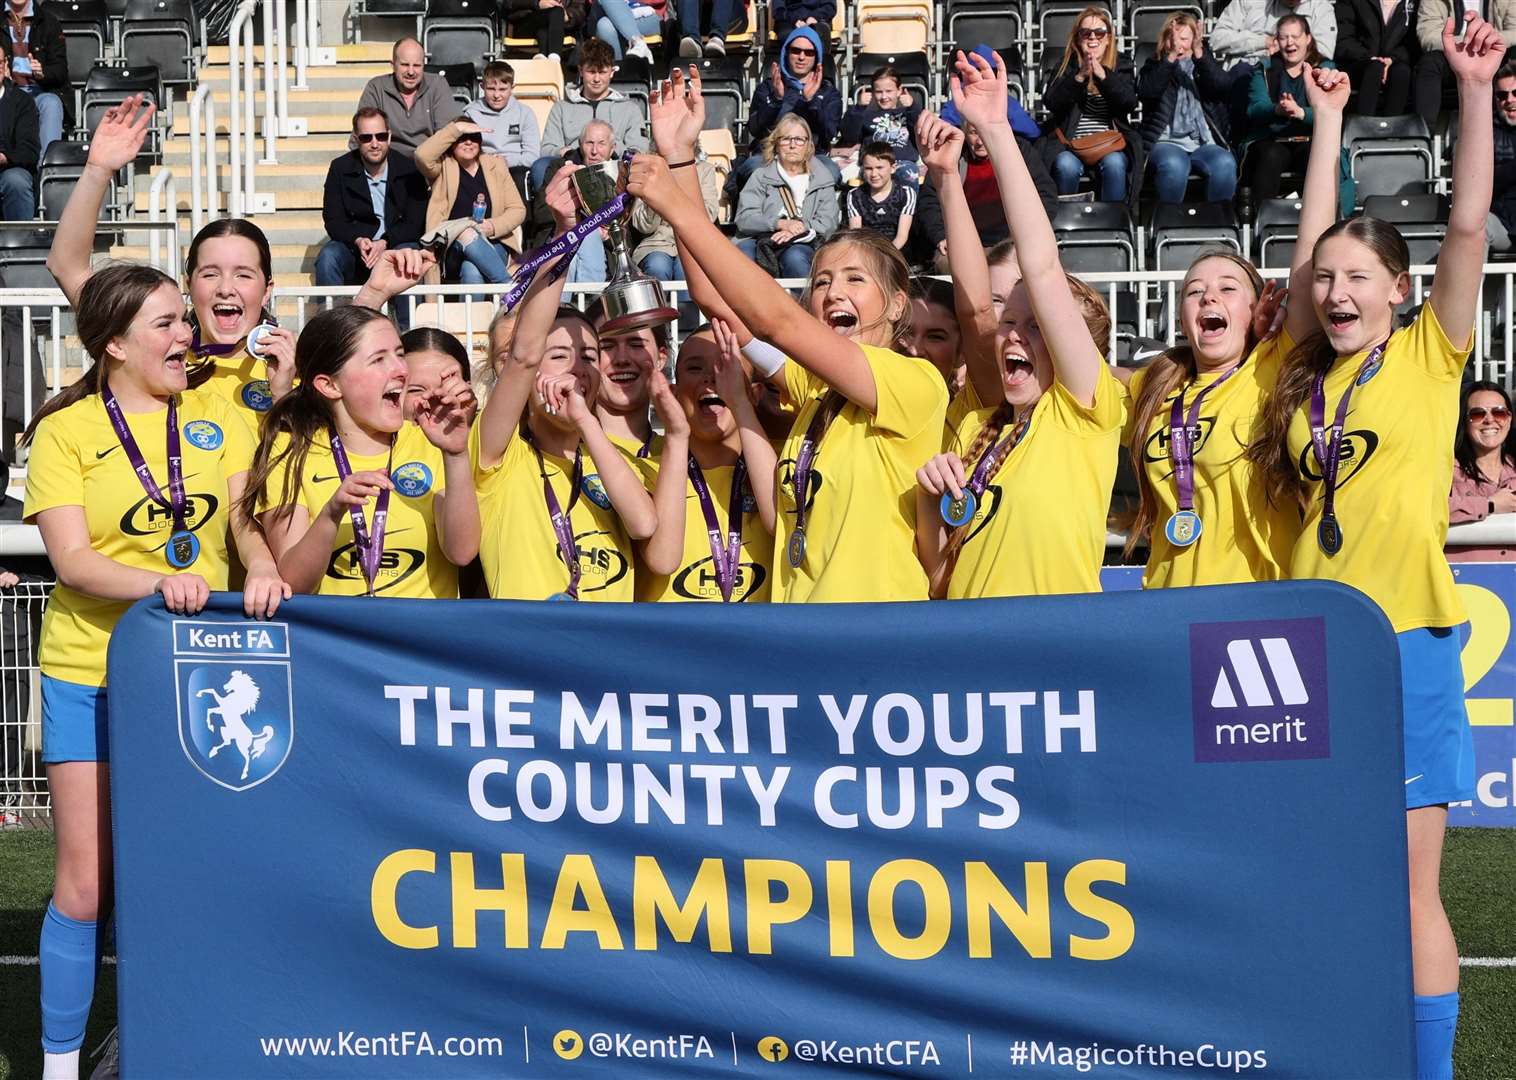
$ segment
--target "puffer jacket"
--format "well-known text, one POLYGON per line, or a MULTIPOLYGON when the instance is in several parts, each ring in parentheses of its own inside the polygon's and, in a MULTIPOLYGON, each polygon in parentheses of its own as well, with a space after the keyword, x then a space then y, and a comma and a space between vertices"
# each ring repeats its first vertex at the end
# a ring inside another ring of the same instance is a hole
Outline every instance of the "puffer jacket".
MULTIPOLYGON (((1173 116, 1180 87, 1185 77, 1178 63, 1155 54, 1144 63, 1137 81, 1137 93, 1142 102, 1143 116, 1140 132, 1145 151, 1150 151, 1168 128, 1173 116)), ((1222 147, 1229 147, 1229 111, 1231 88, 1230 76, 1208 49, 1194 64, 1194 86, 1201 103, 1213 139, 1222 147)))

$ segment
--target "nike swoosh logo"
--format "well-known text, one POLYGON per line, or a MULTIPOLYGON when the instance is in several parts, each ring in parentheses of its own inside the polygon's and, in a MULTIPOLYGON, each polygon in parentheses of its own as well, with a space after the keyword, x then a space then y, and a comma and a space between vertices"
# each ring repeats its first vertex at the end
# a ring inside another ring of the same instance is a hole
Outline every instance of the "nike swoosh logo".
POLYGON ((118 445, 109 447, 106 450, 97 452, 96 456, 98 461, 104 458, 109 454, 119 448, 119 443, 118 445))
POLYGON ((1412 783, 1424 778, 1425 774, 1418 774, 1415 776, 1405 780, 1405 785, 1408 786, 1412 783))
POLYGON ((323 483, 329 481, 335 481, 340 479, 338 475, 326 476, 317 475, 313 474, 311 479, 313 483, 323 483))

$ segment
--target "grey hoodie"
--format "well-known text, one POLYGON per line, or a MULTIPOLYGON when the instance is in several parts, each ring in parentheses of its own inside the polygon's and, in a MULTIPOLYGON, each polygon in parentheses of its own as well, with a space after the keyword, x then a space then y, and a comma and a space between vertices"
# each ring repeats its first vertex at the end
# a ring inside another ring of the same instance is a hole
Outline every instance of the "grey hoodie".
POLYGON ((377 76, 370 80, 363 90, 357 107, 377 107, 385 114, 391 134, 391 147, 413 157, 416 147, 447 124, 460 116, 460 110, 445 79, 439 75, 425 73, 411 108, 407 110, 392 74, 377 76))
POLYGON ((552 106, 541 141, 541 153, 545 156, 557 156, 576 144, 585 125, 596 118, 611 125, 616 151, 628 149, 646 153, 650 146, 645 130, 646 124, 640 105, 615 90, 611 90, 606 97, 594 102, 587 101, 578 86, 569 86, 563 99, 552 106))
POLYGON ((474 101, 464 109, 464 117, 484 129, 484 148, 486 152, 503 156, 510 167, 529 167, 540 155, 540 138, 536 118, 531 109, 512 96, 499 111, 493 110, 481 99, 474 101))

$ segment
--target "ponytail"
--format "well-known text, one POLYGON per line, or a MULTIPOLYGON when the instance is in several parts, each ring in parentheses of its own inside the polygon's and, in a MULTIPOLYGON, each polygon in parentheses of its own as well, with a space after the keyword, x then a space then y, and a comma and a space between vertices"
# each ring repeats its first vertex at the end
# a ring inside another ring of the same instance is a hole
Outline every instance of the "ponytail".
POLYGON ((1138 483, 1139 501, 1135 516, 1130 524, 1123 554, 1128 559, 1142 540, 1148 537, 1157 515, 1157 496, 1145 466, 1145 450, 1150 428, 1164 401, 1197 375, 1197 367, 1192 349, 1186 345, 1167 350, 1151 362, 1143 372, 1141 385, 1132 408, 1133 419, 1128 454, 1138 483))
MULTIPOLYGON (((982 454, 997 443, 1005 427, 1014 417, 1014 407, 1009 401, 1002 401, 987 419, 962 457, 967 470, 971 472, 982 454)), ((943 583, 950 580, 962 548, 974 528, 972 520, 952 531, 943 555, 943 583)))
POLYGON ((1323 331, 1317 330, 1293 349, 1284 362, 1274 391, 1264 402, 1255 436, 1247 447, 1246 458, 1263 472, 1266 495, 1271 506, 1291 505, 1303 508, 1306 496, 1306 488, 1288 448, 1288 433, 1293 416, 1305 402, 1315 379, 1329 370, 1338 357, 1323 331))

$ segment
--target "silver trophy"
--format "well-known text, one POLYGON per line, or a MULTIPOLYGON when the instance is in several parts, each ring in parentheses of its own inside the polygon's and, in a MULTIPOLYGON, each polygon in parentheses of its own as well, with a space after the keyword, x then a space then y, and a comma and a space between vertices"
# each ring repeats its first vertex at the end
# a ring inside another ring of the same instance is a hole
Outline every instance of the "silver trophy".
MULTIPOLYGON (((678 319, 678 310, 667 302, 658 281, 639 271, 631 262, 625 213, 605 224, 607 236, 605 243, 609 280, 602 294, 602 301, 606 316, 599 329, 601 336, 613 337, 628 334, 639 329, 668 323, 678 319)), ((626 190, 626 179, 619 161, 614 160, 577 169, 572 175, 576 198, 583 213, 592 214, 626 190)))

